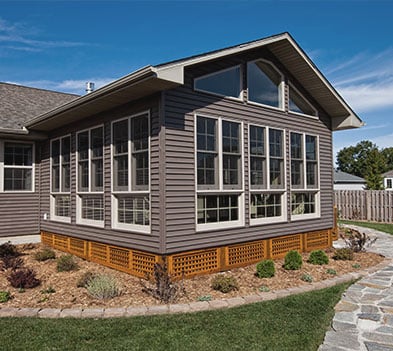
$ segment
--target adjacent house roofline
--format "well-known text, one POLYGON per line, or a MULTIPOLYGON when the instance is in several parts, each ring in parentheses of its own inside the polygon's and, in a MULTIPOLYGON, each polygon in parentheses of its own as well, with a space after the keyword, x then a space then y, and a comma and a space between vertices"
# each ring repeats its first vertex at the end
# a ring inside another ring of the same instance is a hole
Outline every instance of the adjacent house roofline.
POLYGON ((392 178, 393 176, 393 170, 389 170, 391 171, 388 171, 382 174, 383 178, 392 178))
POLYGON ((354 183, 365 184, 366 182, 367 181, 363 178, 347 173, 340 170, 335 170, 334 173, 334 182, 335 184, 340 183, 344 184, 345 183, 354 183))
POLYGON ((30 129, 48 131, 66 124, 140 98, 184 84, 184 69, 193 65, 219 59, 226 56, 238 54, 263 47, 267 48, 289 71, 319 104, 332 119, 332 130, 340 130, 360 127, 364 124, 351 108, 338 93, 299 46, 288 32, 211 52, 153 66, 147 66, 77 99, 34 118, 25 125, 30 129))

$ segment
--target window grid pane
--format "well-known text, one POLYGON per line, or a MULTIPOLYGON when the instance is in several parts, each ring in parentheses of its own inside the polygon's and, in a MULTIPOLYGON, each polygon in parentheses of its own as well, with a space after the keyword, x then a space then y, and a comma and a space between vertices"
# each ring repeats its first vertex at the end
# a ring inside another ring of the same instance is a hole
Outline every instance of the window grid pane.
POLYGON ((148 190, 149 184, 149 128, 148 115, 142 115, 131 119, 131 130, 132 152, 132 168, 133 190, 148 190))
POLYGON ((239 123, 224 121, 222 121, 222 131, 223 165, 223 184, 229 187, 237 186, 237 189, 240 185, 240 163, 241 159, 240 146, 240 138, 239 134, 240 130, 240 126, 239 123))
POLYGON ((199 117, 197 119, 197 181, 198 185, 206 185, 217 186, 217 164, 218 156, 216 144, 217 136, 217 120, 209 118, 199 117))
POLYGON ((315 213, 316 211, 316 202, 315 200, 316 198, 314 193, 293 193, 291 197, 291 209, 292 215, 311 214, 315 213))
POLYGON ((71 207, 70 196, 68 195, 56 195, 54 196, 55 204, 55 215, 61 217, 70 217, 71 215, 71 207))
POLYGON ((97 221, 103 221, 104 219, 104 205, 103 196, 99 195, 100 196, 94 195, 83 195, 84 196, 81 196, 82 207, 81 205, 82 218, 85 219, 97 221))
POLYGON ((120 223, 129 224, 149 226, 150 222, 150 216, 149 199, 147 195, 132 195, 128 196, 117 196, 118 206, 118 222, 120 223))
POLYGON ((251 218, 254 219, 260 218, 279 217, 282 215, 281 206, 281 202, 282 194, 252 194, 251 201, 251 218))
POLYGON ((27 191, 32 190, 32 170, 27 168, 4 168, 4 191, 27 191))
POLYGON ((216 223, 220 222, 237 221, 239 218, 239 214, 238 195, 223 195, 219 196, 215 195, 200 195, 197 200, 198 212, 198 224, 216 223))

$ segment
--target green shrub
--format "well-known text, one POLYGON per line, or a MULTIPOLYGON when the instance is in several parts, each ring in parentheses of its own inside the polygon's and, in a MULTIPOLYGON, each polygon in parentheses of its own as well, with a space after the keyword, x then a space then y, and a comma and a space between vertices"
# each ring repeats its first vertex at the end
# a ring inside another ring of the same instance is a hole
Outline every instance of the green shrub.
POLYGON ((10 292, 6 291, 0 291, 0 303, 4 303, 10 300, 11 299, 11 295, 10 292))
POLYGON ((8 256, 15 257, 20 255, 15 245, 11 244, 11 242, 7 242, 0 245, 0 258, 3 258, 8 256))
POLYGON ((290 250, 285 256, 283 268, 287 270, 299 270, 302 266, 302 257, 299 252, 295 250, 290 250))
POLYGON ((303 281, 311 283, 313 281, 313 277, 309 274, 306 273, 302 274, 302 275, 300 279, 303 281))
POLYGON ((337 275, 337 273, 335 269, 330 268, 326 270, 326 273, 332 275, 337 275))
POLYGON ((270 288, 268 286, 262 285, 259 289, 260 292, 270 292, 270 288))
POLYGON ((272 260, 268 259, 269 260, 264 260, 259 262, 256 266, 256 275, 260 278, 269 278, 274 276, 275 274, 275 268, 274 263, 272 260))
POLYGON ((45 248, 35 253, 34 258, 38 261, 45 261, 50 259, 54 259, 56 258, 56 254, 55 253, 52 249, 48 248, 45 248))
POLYGON ((221 275, 217 275, 212 279, 211 286, 213 289, 219 291, 223 293, 227 293, 232 291, 235 290, 239 290, 238 282, 237 282, 236 278, 230 275, 225 275, 219 274, 221 275))
POLYGON ((57 260, 57 271, 59 272, 70 271, 78 269, 78 266, 74 259, 75 258, 71 255, 61 255, 57 260))
POLYGON ((352 265, 352 268, 358 269, 361 268, 361 265, 357 263, 356 263, 352 265))
POLYGON ((39 279, 36 278, 36 273, 34 270, 27 268, 23 268, 21 269, 15 270, 11 272, 7 278, 10 283, 12 287, 20 289, 33 288, 37 286, 41 283, 39 279))
POLYGON ((321 250, 315 250, 311 252, 309 256, 308 262, 315 265, 319 265, 328 264, 329 260, 329 259, 325 252, 321 250))
POLYGON ((56 290, 51 286, 49 286, 49 287, 43 290, 41 290, 41 294, 51 294, 56 292, 56 290))
POLYGON ((204 296, 199 296, 197 299, 197 301, 210 301, 212 300, 212 296, 210 295, 202 295, 204 296))
POLYGON ((352 250, 348 248, 339 248, 337 249, 336 249, 334 254, 333 257, 334 260, 353 260, 353 250, 352 250))
POLYGON ((86 285, 86 289, 91 296, 98 299, 109 299, 120 295, 120 289, 116 280, 112 276, 106 275, 97 275, 89 280, 86 285))
POLYGON ((89 282, 91 280, 97 276, 97 274, 90 271, 84 272, 77 282, 77 287, 82 288, 86 287, 86 286, 89 282))

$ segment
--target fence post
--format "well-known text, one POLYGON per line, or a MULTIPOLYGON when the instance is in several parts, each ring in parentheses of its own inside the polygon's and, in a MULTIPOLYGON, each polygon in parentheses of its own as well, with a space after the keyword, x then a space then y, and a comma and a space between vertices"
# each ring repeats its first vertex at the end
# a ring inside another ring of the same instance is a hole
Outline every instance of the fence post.
POLYGON ((367 221, 371 221, 371 191, 366 191, 366 215, 367 221))

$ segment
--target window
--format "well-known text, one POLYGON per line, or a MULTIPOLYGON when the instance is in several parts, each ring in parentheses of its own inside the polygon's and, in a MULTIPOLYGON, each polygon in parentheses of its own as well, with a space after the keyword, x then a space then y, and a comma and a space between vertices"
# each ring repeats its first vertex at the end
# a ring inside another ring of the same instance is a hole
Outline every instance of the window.
POLYGON ((250 125, 249 128, 250 188, 250 219, 252 225, 275 221, 282 221, 286 219, 285 204, 285 198, 284 147, 284 131, 265 127, 250 125))
POLYGON ((393 188, 393 178, 385 178, 384 181, 384 185, 386 190, 392 190, 393 188))
POLYGON ((242 124, 218 118, 213 118, 201 116, 196 116, 196 175, 197 195, 196 199, 197 205, 197 230, 212 229, 219 227, 230 227, 242 225, 243 221, 242 215, 243 187, 242 167, 243 163, 242 130, 242 124))
POLYGON ((195 79, 194 85, 194 89, 200 91, 206 92, 228 97, 241 98, 242 87, 241 86, 241 71, 240 66, 236 66, 231 68, 212 73, 195 79))
POLYGON ((71 141, 70 135, 65 137, 51 141, 51 202, 50 207, 51 219, 70 222, 71 218, 71 209, 70 186, 70 163, 71 141))
POLYGON ((292 85, 289 85, 289 111, 292 112, 313 116, 317 116, 317 111, 292 85))
POLYGON ((77 133, 77 188, 78 192, 77 201, 77 209, 78 213, 77 220, 78 223, 98 226, 104 226, 104 209, 103 186, 103 148, 104 144, 103 127, 98 127, 77 133))
POLYGON ((247 65, 248 98, 248 100, 254 102, 273 107, 282 109, 284 105, 283 102, 283 77, 273 65, 263 60, 259 60, 254 62, 249 62, 247 65))
POLYGON ((0 142, 0 179, 2 179, 0 186, 0 190, 5 191, 34 191, 34 181, 33 144, 29 143, 4 142, 0 142))
POLYGON ((149 112, 144 112, 112 123, 112 202, 113 206, 112 227, 119 229, 129 230, 146 233, 150 231, 150 166, 149 162, 150 146, 150 135, 149 112))
POLYGON ((291 198, 291 211, 294 219, 304 217, 304 215, 317 216, 319 211, 318 200, 319 193, 318 188, 318 154, 317 137, 301 133, 291 133, 290 138, 291 175, 291 187, 292 191, 291 198))

